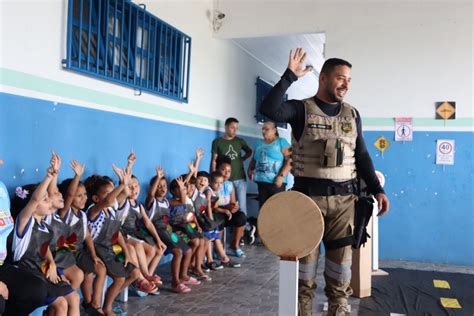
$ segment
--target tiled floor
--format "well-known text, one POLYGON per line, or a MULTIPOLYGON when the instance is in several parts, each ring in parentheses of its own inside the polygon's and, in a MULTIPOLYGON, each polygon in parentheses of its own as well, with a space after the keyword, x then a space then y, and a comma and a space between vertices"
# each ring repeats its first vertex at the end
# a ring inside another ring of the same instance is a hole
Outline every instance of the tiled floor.
MULTIPOLYGON (((159 273, 164 279, 164 285, 159 296, 150 296, 143 298, 139 298, 131 294, 127 303, 121 304, 122 308, 127 311, 129 315, 224 315, 278 315, 278 280, 279 268, 278 259, 262 246, 246 246, 247 258, 243 259, 241 268, 230 268, 211 272, 212 281, 193 288, 192 292, 180 295, 173 293, 169 290, 170 282, 169 264, 160 267, 159 273)), ((385 261, 380 264, 381 268, 386 267, 398 267, 410 269, 447 271, 474 274, 474 267, 469 267, 395 261, 385 261)), ((320 262, 318 274, 318 288, 316 292, 316 297, 313 307, 313 315, 323 315, 322 308, 325 299, 323 290, 325 281, 322 277, 323 262, 320 262)), ((352 310, 352 315, 357 315, 359 304, 359 299, 351 298, 350 302, 352 310)))

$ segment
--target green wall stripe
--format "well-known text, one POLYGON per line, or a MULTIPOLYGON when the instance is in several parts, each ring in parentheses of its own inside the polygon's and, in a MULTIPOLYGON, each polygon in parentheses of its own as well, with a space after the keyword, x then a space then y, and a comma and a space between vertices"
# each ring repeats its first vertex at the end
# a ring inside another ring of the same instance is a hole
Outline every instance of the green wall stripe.
MULTIPOLYGON (((428 118, 413 118, 413 125, 419 127, 474 127, 474 118, 458 118, 454 120, 439 120, 428 118)), ((364 127, 371 126, 389 126, 394 127, 395 122, 395 118, 362 118, 362 122, 364 127)))
MULTIPOLYGON (((5 68, 0 68, 0 84, 6 85, 67 98, 98 104, 118 109, 132 111, 148 115, 155 115, 157 116, 189 123, 200 124, 212 129, 216 129, 224 126, 224 121, 204 116, 198 114, 190 113, 149 103, 118 96, 105 92, 98 91, 61 82, 5 68)), ((255 127, 241 126, 240 130, 245 133, 257 135, 260 135, 260 129, 255 127)), ((188 105, 181 104, 177 105, 181 107, 188 105)))
MULTIPOLYGON (((153 115, 188 123, 199 124, 215 130, 224 125, 224 121, 204 116, 198 114, 190 113, 149 103, 118 96, 105 92, 98 91, 50 79, 45 78, 6 68, 0 68, 0 84, 73 99, 89 102, 123 110, 133 111, 147 115, 153 115)), ((461 118, 446 121, 427 118, 413 118, 413 125, 419 127, 474 127, 474 118, 461 118)), ((372 126, 385 127, 394 127, 394 118, 363 118, 363 125, 366 127, 372 126)), ((260 136, 261 131, 259 127, 245 126, 241 125, 239 129, 244 133, 260 136)), ((187 106, 182 103, 177 106, 187 106)))

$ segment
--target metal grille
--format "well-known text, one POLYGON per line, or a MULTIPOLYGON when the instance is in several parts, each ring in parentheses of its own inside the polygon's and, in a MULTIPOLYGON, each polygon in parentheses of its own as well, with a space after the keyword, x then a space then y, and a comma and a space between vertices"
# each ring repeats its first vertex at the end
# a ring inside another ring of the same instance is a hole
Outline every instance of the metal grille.
POLYGON ((131 87, 140 91, 145 91, 183 102, 188 102, 189 93, 189 78, 191 51, 191 38, 175 28, 146 11, 146 8, 135 4, 128 0, 68 0, 67 58, 64 62, 66 68, 82 73, 131 87))

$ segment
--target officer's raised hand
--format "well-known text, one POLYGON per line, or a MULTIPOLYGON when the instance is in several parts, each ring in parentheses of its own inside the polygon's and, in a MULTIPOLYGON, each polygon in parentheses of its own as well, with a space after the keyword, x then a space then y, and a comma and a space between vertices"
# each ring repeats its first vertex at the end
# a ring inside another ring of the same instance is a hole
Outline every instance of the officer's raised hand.
POLYGON ((307 73, 311 71, 312 71, 313 67, 311 66, 306 66, 304 62, 307 56, 306 52, 304 52, 302 48, 297 48, 294 54, 293 55, 293 50, 290 50, 290 54, 288 68, 289 69, 299 78, 303 76, 307 73))
POLYGON ((376 195, 376 199, 378 203, 379 211, 380 212, 376 215, 378 216, 382 216, 386 214, 388 212, 389 208, 389 201, 385 193, 379 193, 377 194, 376 195))

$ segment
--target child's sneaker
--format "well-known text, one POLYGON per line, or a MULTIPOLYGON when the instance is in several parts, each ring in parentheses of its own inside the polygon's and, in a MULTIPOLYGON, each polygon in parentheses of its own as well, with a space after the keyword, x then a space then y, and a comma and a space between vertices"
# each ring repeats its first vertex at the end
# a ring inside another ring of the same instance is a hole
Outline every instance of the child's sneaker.
POLYGON ((250 231, 251 229, 251 224, 248 222, 246 222, 245 227, 245 231, 250 231))
POLYGON ((197 279, 200 281, 212 281, 212 279, 209 275, 204 273, 203 275, 199 276, 197 276, 197 279))
POLYGON ((223 267, 230 268, 228 267, 233 268, 240 268, 241 266, 241 264, 237 262, 235 262, 229 259, 230 260, 226 262, 222 262, 221 260, 221 264, 223 267))
POLYGON ((127 312, 123 310, 120 306, 121 305, 114 305, 112 309, 112 312, 116 314, 118 316, 126 316, 127 314, 127 312))
POLYGON ((221 264, 218 264, 214 261, 210 263, 206 263, 206 267, 210 270, 220 270, 224 268, 225 267, 221 264))
POLYGON ((211 264, 206 262, 206 263, 201 265, 201 267, 203 271, 203 272, 208 273, 212 270, 211 265, 211 264))
POLYGON ((232 253, 237 257, 241 258, 245 258, 246 256, 244 252, 243 253, 242 249, 238 248, 239 249, 232 250, 232 253))
POLYGON ((256 227, 255 225, 250 225, 251 228, 248 235, 249 235, 249 244, 251 245, 255 243, 255 239, 256 227))

